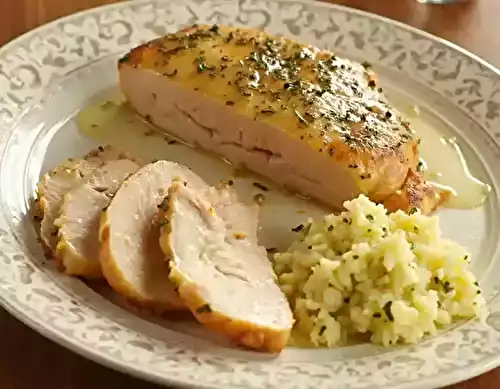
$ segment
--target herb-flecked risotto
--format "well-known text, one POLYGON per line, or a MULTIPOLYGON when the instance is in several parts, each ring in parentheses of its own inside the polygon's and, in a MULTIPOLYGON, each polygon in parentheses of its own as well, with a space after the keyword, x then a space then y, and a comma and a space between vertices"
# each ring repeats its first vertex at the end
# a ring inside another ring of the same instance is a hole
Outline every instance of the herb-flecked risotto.
POLYGON ((363 195, 344 204, 346 211, 338 215, 328 214, 323 220, 311 221, 300 229, 300 238, 283 253, 277 253, 274 258, 274 266, 282 290, 286 295, 295 314, 297 334, 307 337, 316 346, 333 346, 345 344, 354 334, 369 334, 371 342, 386 345, 397 343, 414 343, 458 319, 477 317, 484 319, 487 315, 487 308, 478 283, 468 268, 471 258, 465 248, 450 240, 441 237, 438 218, 434 216, 424 216, 418 209, 412 209, 409 214, 399 211, 388 215, 385 208, 372 202, 363 195))

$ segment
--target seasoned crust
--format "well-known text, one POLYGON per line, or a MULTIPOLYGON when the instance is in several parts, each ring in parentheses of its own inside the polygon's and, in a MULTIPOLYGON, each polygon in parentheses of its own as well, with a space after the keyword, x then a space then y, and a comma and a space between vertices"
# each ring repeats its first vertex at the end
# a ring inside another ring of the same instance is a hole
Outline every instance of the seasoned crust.
MULTIPOLYGON (((339 181, 336 185, 352 189, 349 198, 362 193, 377 202, 382 202, 403 186, 409 170, 418 165, 418 144, 409 125, 390 104, 379 87, 377 78, 370 66, 339 58, 332 53, 287 39, 273 36, 257 30, 205 25, 189 27, 181 31, 158 38, 134 49, 120 60, 119 66, 124 93, 131 102, 142 107, 138 111, 151 118, 156 125, 163 127, 162 120, 177 109, 190 117, 196 117, 198 127, 217 133, 223 145, 231 144, 244 150, 264 150, 275 162, 290 165, 291 174, 318 182, 339 181), (225 127, 204 113, 203 99, 210 112, 217 110, 231 118, 232 128, 239 128, 236 120, 252 120, 259 129, 246 125, 244 134, 217 132, 225 127), (323 165, 325 171, 335 172, 333 176, 318 177, 283 156, 287 150, 299 143, 302 159, 314 162, 315 166, 323 165), (143 80, 138 74, 142 69, 146 73, 155 75, 161 85, 153 92, 152 105, 156 96, 164 111, 139 103, 151 97, 152 87, 140 92, 134 86, 133 77, 143 80), (185 95, 184 100, 198 99, 194 108, 177 101, 173 103, 160 97, 167 84, 176 86, 169 88, 185 95), (266 137, 271 129, 281 133, 279 143, 273 143, 272 136, 266 137)), ((315 198, 335 208, 340 207, 347 196, 337 195, 330 182, 324 187, 334 194, 328 197, 323 194, 317 196, 305 187, 305 183, 295 184, 292 179, 284 179, 284 184, 270 173, 270 178, 307 197, 315 198)), ((201 146, 217 152, 226 158, 228 153, 234 152, 219 145, 201 142, 201 146)), ((203 137, 203 130, 190 129, 190 140, 203 137)), ((249 169, 254 169, 253 165, 243 162, 249 169)), ((256 171, 263 174, 262 168, 257 166, 256 171)))
POLYGON ((398 210, 402 210, 409 213, 414 208, 420 209, 423 214, 429 214, 436 210, 438 206, 448 199, 451 193, 445 191, 438 193, 433 186, 425 182, 421 174, 412 169, 410 169, 402 188, 386 198, 383 203, 388 212, 394 212, 398 210))
POLYGON ((263 351, 273 353, 277 353, 286 347, 290 334, 291 330, 273 330, 272 328, 252 325, 247 322, 232 319, 207 307, 206 301, 200 295, 198 291, 198 287, 185 278, 175 270, 171 270, 170 279, 177 287, 182 300, 198 321, 208 328, 217 332, 222 333, 237 344, 259 351, 263 351))
POLYGON ((301 139, 319 152, 331 153, 331 142, 338 138, 354 149, 369 149, 376 153, 388 153, 414 137, 408 125, 390 105, 378 87, 376 76, 369 66, 337 57, 332 53, 285 38, 273 36, 257 30, 217 26, 195 25, 144 44, 134 49, 120 60, 119 68, 126 66, 152 70, 174 82, 218 100, 245 115, 249 115, 282 128, 292 136, 301 139))
POLYGON ((57 244, 54 254, 55 259, 58 260, 61 266, 61 270, 68 275, 73 276, 79 276, 92 279, 102 279, 102 271, 99 262, 91 263, 84 257, 74 250, 66 239, 60 238, 57 244))

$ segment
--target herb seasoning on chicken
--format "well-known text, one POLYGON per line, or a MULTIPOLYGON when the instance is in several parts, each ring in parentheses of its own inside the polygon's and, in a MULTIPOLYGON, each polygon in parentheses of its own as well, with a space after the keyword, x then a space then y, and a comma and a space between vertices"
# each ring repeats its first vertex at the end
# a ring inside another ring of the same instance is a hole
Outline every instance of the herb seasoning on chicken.
POLYGON ((185 166, 172 162, 158 161, 144 166, 123 182, 107 208, 102 214, 99 232, 100 252, 100 260, 103 274, 110 286, 118 293, 137 304, 160 311, 185 309, 173 286, 168 280, 169 271, 158 242, 161 224, 157 214, 163 205, 162 201, 172 181, 178 177, 194 188, 204 188, 208 185, 199 177, 185 166))
POLYGON ((112 198, 123 180, 136 171, 140 166, 137 162, 126 159, 118 159, 107 163, 100 168, 96 169, 89 179, 81 185, 74 188, 64 195, 64 199, 59 211, 59 215, 54 224, 58 230, 58 241, 54 255, 61 263, 65 270, 66 274, 91 278, 102 278, 102 274, 99 259, 99 241, 98 236, 100 220, 102 210, 108 207, 112 198))
POLYGON ((276 278, 264 247, 260 246, 257 241, 258 210, 256 206, 243 204, 231 189, 221 189, 209 188, 202 190, 185 187, 178 181, 173 183, 168 192, 168 209, 163 216, 167 223, 162 228, 159 242, 169 262, 170 270, 169 278, 176 285, 181 299, 200 322, 210 329, 220 332, 237 344, 253 349, 269 352, 279 352, 286 346, 294 320, 288 302, 276 283, 276 278))
MULTIPOLYGON (((198 144, 217 153, 236 165, 243 165, 303 195, 315 198, 335 208, 340 208, 343 202, 362 192, 378 203, 403 188, 407 174, 418 165, 418 144, 409 126, 391 106, 383 94, 369 65, 338 58, 331 53, 284 38, 274 37, 258 31, 220 26, 194 26, 136 47, 119 61, 121 88, 134 109, 153 123, 185 141, 198 144)), ((429 212, 439 204, 439 195, 433 191, 421 195, 429 209, 422 210, 429 212)), ((409 207, 401 200, 401 209, 409 207)))

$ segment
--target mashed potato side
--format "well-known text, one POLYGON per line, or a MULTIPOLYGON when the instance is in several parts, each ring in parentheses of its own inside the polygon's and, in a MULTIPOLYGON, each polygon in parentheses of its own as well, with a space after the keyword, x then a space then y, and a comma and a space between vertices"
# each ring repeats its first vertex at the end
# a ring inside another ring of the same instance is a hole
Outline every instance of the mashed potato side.
POLYGON ((437 330, 450 324, 455 319, 477 317, 484 320, 487 315, 486 304, 474 275, 468 269, 470 257, 466 250, 455 242, 442 238, 437 216, 423 216, 418 209, 413 209, 407 214, 401 211, 388 215, 384 207, 372 202, 363 195, 344 204, 346 211, 339 215, 326 215, 323 220, 313 221, 296 229, 301 236, 286 252, 275 254, 274 265, 281 288, 288 298, 297 321, 296 326, 298 333, 309 338, 314 345, 331 347, 344 344, 353 334, 367 334, 374 343, 388 345, 396 343, 415 343, 427 335, 435 334, 437 330))

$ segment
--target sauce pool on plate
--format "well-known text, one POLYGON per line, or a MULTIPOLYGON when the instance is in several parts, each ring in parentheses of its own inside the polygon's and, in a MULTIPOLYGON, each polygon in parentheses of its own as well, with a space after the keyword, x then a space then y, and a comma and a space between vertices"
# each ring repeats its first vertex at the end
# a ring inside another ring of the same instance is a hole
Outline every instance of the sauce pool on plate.
MULTIPOLYGON (((481 181, 470 172, 467 162, 457 141, 454 137, 445 137, 440 130, 423 118, 417 106, 411 109, 400 109, 410 121, 411 126, 420 140, 419 151, 421 159, 419 167, 427 181, 439 189, 450 192, 450 196, 443 206, 447 208, 460 209, 473 209, 484 203, 491 189, 489 185, 481 181)), ((158 142, 158 134, 148 142, 147 137, 159 131, 135 115, 131 109, 124 103, 123 98, 114 96, 111 100, 98 104, 91 105, 83 109, 77 117, 77 122, 80 132, 96 141, 114 144, 118 143, 134 154, 147 159, 163 157, 171 146, 181 142, 169 137, 165 137, 163 142, 158 142)))
POLYGON ((439 189, 448 191, 452 194, 443 206, 447 208, 460 209, 473 209, 484 203, 491 189, 489 185, 481 181, 470 172, 468 164, 460 147, 455 137, 446 137, 436 128, 423 118, 418 107, 414 107, 406 113, 413 129, 420 140, 419 150, 420 158, 419 170, 423 172, 425 180, 439 189))

